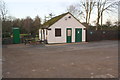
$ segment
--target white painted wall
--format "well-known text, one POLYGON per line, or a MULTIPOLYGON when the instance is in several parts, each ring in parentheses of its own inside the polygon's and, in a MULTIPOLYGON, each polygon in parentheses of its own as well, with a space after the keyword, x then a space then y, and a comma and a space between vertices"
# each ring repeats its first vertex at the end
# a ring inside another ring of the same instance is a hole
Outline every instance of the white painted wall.
POLYGON ((86 33, 84 29, 85 27, 77 21, 74 17, 69 14, 68 14, 62 18, 51 26, 50 25, 51 30, 48 30, 48 36, 47 37, 48 43, 66 43, 66 28, 72 28, 72 42, 75 42, 75 28, 82 28, 82 41, 85 41, 86 40, 85 37, 86 39, 85 34, 86 36, 85 32, 86 33), (61 28, 61 37, 55 37, 55 28, 61 28), (71 16, 71 18, 69 18, 67 17, 71 16), (66 21, 65 18, 67 18, 67 19, 66 21))
POLYGON ((41 29, 39 29, 39 39, 42 40, 42 35, 41 37, 42 32, 41 34, 41 29))
POLYGON ((48 29, 39 29, 39 39, 42 40, 42 41, 47 39, 47 34, 46 36, 47 30, 48 29), (43 32, 44 30, 44 34, 43 32))

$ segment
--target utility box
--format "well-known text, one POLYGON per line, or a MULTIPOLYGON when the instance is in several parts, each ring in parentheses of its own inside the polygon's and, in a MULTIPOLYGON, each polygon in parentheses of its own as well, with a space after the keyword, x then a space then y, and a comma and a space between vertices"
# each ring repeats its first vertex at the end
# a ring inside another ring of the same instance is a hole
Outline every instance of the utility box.
POLYGON ((20 29, 18 28, 13 28, 13 43, 15 44, 19 44, 20 42, 20 29))

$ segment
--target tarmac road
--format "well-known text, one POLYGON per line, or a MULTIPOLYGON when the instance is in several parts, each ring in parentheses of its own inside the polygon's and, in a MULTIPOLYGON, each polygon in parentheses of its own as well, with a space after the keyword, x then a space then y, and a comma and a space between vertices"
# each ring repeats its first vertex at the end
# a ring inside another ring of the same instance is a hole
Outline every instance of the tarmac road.
POLYGON ((34 45, 36 46, 19 44, 11 45, 4 45, 3 48, 3 77, 6 78, 117 78, 118 76, 118 41, 100 41, 98 42, 80 43, 64 44, 60 44, 42 45, 34 45))

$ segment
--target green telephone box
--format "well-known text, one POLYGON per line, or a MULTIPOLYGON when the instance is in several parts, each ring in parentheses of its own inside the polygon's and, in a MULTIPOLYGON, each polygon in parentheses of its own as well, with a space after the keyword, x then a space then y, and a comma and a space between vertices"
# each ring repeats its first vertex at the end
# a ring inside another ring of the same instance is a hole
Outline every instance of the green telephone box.
POLYGON ((13 43, 15 44, 19 44, 20 42, 20 29, 18 28, 13 28, 13 43))

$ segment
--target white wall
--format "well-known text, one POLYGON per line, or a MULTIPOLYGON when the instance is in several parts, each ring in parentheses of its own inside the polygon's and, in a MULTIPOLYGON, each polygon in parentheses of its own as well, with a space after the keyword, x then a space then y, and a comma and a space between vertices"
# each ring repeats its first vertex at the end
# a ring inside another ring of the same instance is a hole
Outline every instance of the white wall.
POLYGON ((65 16, 50 27, 51 29, 52 30, 48 30, 48 38, 47 36, 48 40, 48 43, 66 43, 66 28, 72 28, 72 42, 75 42, 75 28, 82 28, 82 41, 85 41, 85 34, 86 36, 85 31, 83 28, 86 28, 84 26, 77 21, 74 17, 69 14, 68 14, 65 16), (55 37, 55 28, 61 28, 61 37, 55 37), (65 18, 66 16, 67 18, 67 20, 65 20, 65 18), (71 16, 71 18, 69 18, 67 17, 71 16))
POLYGON ((43 33, 43 29, 39 29, 39 39, 42 40, 46 40, 47 38, 46 32, 47 34, 47 29, 44 29, 44 35, 43 33))
POLYGON ((41 29, 39 29, 39 39, 42 40, 42 35, 41 37, 42 32, 41 34, 41 29))

